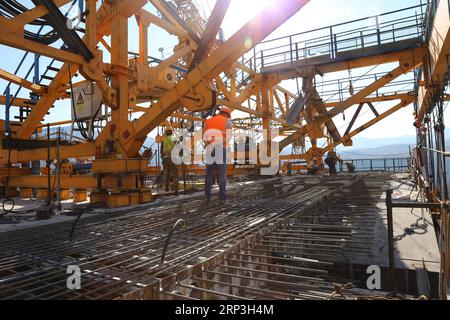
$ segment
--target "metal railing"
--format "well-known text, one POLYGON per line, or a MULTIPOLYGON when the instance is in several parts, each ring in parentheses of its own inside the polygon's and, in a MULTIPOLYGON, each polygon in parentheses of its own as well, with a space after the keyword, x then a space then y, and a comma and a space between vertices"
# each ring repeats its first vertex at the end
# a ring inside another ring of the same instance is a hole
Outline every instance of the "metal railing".
MULTIPOLYGON (((317 81, 316 84, 317 89, 320 95, 325 102, 332 101, 343 101, 347 99, 351 96, 350 87, 353 87, 354 92, 358 92, 385 75, 385 73, 374 73, 370 74, 366 74, 362 76, 357 76, 350 78, 335 79, 327 81, 317 81)), ((414 87, 415 83, 414 72, 411 72, 395 80, 367 96, 367 98, 375 98, 392 95, 414 93, 414 87)))
POLYGON ((346 163, 351 163, 355 166, 356 172, 380 172, 378 171, 400 173, 409 171, 411 162, 411 158, 386 158, 384 159, 364 159, 344 160, 340 161, 337 169, 341 172, 348 172, 347 168, 346 163))
POLYGON ((331 59, 337 59, 340 53, 398 42, 415 39, 423 39, 424 33, 424 20, 426 3, 415 6, 374 16, 291 35, 263 42, 254 48, 253 56, 246 60, 246 65, 254 70, 259 70, 265 67, 323 56, 327 56, 331 59))

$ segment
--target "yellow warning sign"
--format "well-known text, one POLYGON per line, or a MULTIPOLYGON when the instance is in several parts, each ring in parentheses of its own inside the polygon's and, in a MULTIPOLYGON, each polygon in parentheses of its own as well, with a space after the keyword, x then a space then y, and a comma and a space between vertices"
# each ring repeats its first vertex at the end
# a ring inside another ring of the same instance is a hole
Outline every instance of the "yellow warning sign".
POLYGON ((76 104, 78 105, 83 104, 85 103, 81 92, 78 97, 77 102, 76 104))

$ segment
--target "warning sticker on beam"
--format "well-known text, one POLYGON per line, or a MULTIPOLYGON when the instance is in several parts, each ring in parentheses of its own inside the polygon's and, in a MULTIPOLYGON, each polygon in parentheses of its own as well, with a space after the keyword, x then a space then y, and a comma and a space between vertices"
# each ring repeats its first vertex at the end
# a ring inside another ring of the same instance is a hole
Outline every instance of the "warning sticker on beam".
POLYGON ((87 83, 89 84, 78 86, 73 89, 74 105, 72 109, 72 120, 87 120, 91 119, 95 116, 102 116, 102 110, 101 106, 102 102, 102 95, 98 87, 95 83, 87 83))
POLYGON ((80 93, 77 100, 76 104, 79 105, 84 104, 85 102, 81 93, 80 93))

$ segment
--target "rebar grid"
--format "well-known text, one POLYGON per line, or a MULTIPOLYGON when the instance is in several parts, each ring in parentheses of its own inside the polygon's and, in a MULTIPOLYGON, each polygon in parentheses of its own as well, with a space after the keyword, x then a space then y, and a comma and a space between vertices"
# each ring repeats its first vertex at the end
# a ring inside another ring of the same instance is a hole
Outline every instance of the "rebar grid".
MULTIPOLYGON (((192 197, 188 202, 182 198, 173 202, 127 213, 88 217, 80 221, 73 240, 68 239, 71 223, 61 223, 0 234, 2 249, 0 256, 0 299, 117 299, 150 288, 169 287, 178 285, 186 290, 201 290, 190 288, 191 283, 185 284, 182 279, 191 279, 200 283, 209 283, 203 290, 207 290, 207 296, 219 296, 223 299, 240 298, 271 298, 290 299, 296 296, 303 298, 324 298, 333 287, 326 276, 338 252, 353 240, 358 229, 342 221, 340 211, 329 210, 325 220, 320 216, 324 211, 324 202, 332 193, 341 198, 341 189, 355 182, 356 178, 322 179, 308 177, 287 177, 262 180, 230 191, 230 201, 224 203, 213 201, 207 204, 202 196, 192 197), (220 279, 210 279, 209 274, 252 282, 252 295, 238 295, 233 290, 244 290, 233 283, 228 283, 235 289, 224 292, 213 290, 208 291, 208 286, 225 286, 220 279), (69 265, 76 265, 82 269, 81 290, 69 290, 66 285, 67 277, 66 270, 69 265), (219 254, 239 248, 266 228, 274 229, 272 233, 257 241, 246 249, 224 259, 215 259, 219 254), (165 263, 161 264, 160 260, 168 232, 178 219, 185 219, 187 228, 175 231, 167 248, 165 263), (211 265, 203 270, 192 268, 200 265, 211 265), (191 277, 194 269, 201 271, 191 277), (260 275, 248 277, 246 273, 260 275)), ((169 299, 190 299, 189 295, 179 293, 175 290, 167 290, 162 296, 169 299)))

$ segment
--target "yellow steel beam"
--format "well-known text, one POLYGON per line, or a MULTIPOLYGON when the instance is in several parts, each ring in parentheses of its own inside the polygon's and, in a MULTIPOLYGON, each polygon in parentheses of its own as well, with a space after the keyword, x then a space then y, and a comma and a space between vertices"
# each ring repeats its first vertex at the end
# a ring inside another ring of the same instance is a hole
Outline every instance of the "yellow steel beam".
MULTIPOLYGON (((149 0, 150 4, 151 2, 155 8, 162 13, 163 16, 174 26, 179 30, 184 30, 184 28, 176 18, 172 16, 168 10, 166 10, 165 5, 160 2, 162 1, 156 0, 149 0)), ((199 40, 199 39, 194 37, 194 35, 192 35, 185 31, 187 36, 189 37, 188 39, 193 42, 197 44, 199 40)))
POLYGON ((356 105, 360 101, 376 91, 380 88, 386 85, 402 75, 407 73, 420 65, 421 61, 417 62, 417 63, 412 60, 408 60, 401 62, 399 67, 396 68, 387 74, 370 85, 366 87, 357 93, 346 100, 342 102, 337 104, 336 107, 323 116, 323 118, 333 117, 343 112, 347 109, 353 105, 356 105))
POLYGON ((218 99, 218 104, 221 105, 225 106, 231 109, 237 110, 253 115, 258 117, 262 117, 263 116, 262 112, 255 110, 252 109, 248 107, 242 106, 241 104, 230 102, 232 101, 226 100, 218 99))
POLYGON ((197 65, 205 59, 208 55, 216 39, 216 37, 226 13, 227 13, 231 0, 217 0, 215 5, 212 11, 207 23, 206 28, 203 32, 202 37, 199 43, 189 70, 192 70, 197 65))
MULTIPOLYGON (((402 100, 406 99, 412 95, 415 95, 412 93, 410 94, 397 94, 378 96, 380 97, 365 98, 358 102, 356 103, 363 103, 365 104, 371 102, 369 103, 374 103, 390 101, 395 100, 402 100)), ((323 104, 328 108, 334 108, 342 101, 331 101, 333 102, 327 102, 323 104)))
POLYGON ((42 86, 31 82, 27 80, 15 75, 8 72, 4 70, 0 69, 0 78, 1 78, 8 81, 23 87, 30 90, 35 93, 45 93, 45 88, 42 86))
POLYGON ((276 90, 274 90, 273 93, 275 99, 281 112, 283 117, 287 116, 286 115, 286 109, 284 107, 283 103, 280 98, 276 90))
POLYGON ((156 16, 144 9, 141 9, 141 10, 137 12, 136 16, 140 18, 145 24, 153 24, 166 31, 170 34, 177 36, 183 39, 188 39, 189 37, 186 31, 181 28, 180 27, 173 24, 166 20, 164 20, 156 16))
MULTIPOLYGON (((17 134, 17 138, 25 139, 30 137, 34 131, 39 125, 47 113, 50 107, 54 104, 56 100, 60 98, 61 92, 61 88, 65 86, 69 81, 69 65, 65 63, 49 86, 46 94, 41 97, 33 108, 31 113, 28 116, 26 120, 18 131, 17 134)), ((71 74, 74 75, 78 69, 76 65, 71 65, 71 74)))
MULTIPOLYGON (((140 10, 148 1, 146 0, 123 0, 119 1, 104 1, 102 5, 97 12, 97 35, 107 36, 110 35, 114 18, 119 14, 128 17, 130 17, 140 10)), ((96 38, 100 41, 100 37, 96 38)))
MULTIPOLYGON (((43 5, 39 5, 15 17, 14 18, 13 20, 15 24, 24 26, 24 25, 28 24, 37 19, 49 13, 48 9, 43 5)), ((60 7, 72 1, 73 0, 55 0, 53 1, 57 7, 60 7)))
MULTIPOLYGON (((111 42, 111 64, 117 66, 128 71, 128 17, 121 15, 117 15, 112 27, 111 42)), ((122 132, 127 129, 128 119, 129 95, 129 80, 127 75, 120 74, 112 75, 111 82, 112 88, 116 89, 119 94, 117 108, 113 108, 111 117, 112 121, 119 127, 119 131, 122 132)))
POLYGON ((200 85, 204 85, 204 81, 211 81, 225 70, 254 46, 265 38, 279 26, 310 1, 308 0, 296 0, 284 1, 278 0, 271 6, 265 9, 252 20, 243 27, 227 41, 214 51, 207 59, 191 72, 164 96, 133 124, 135 134, 131 136, 127 142, 126 149, 130 152, 130 156, 137 154, 146 136, 150 132, 160 123, 178 109, 180 98, 200 85))
MULTIPOLYGON (((172 114, 171 117, 175 118, 188 120, 193 121, 203 122, 206 121, 202 118, 196 117, 186 114, 178 112, 176 112, 172 114)), ((129 109, 133 112, 144 112, 148 111, 148 107, 133 106, 129 109)))
MULTIPOLYGON (((31 135, 40 123, 50 108, 60 96, 60 91, 65 89, 69 81, 69 64, 65 63, 60 70, 48 88, 48 94, 44 95, 38 102, 20 129, 17 134, 17 138, 29 138, 31 135)), ((109 35, 111 31, 112 19, 117 14, 121 14, 128 17, 132 15, 132 13, 140 9, 147 2, 143 0, 125 0, 118 3, 117 11, 112 9, 110 4, 106 2, 101 6, 96 15, 97 19, 96 31, 98 42, 105 35, 109 35)), ((74 75, 78 70, 78 66, 75 64, 71 64, 71 74, 74 75)), ((102 81, 98 83, 102 86, 102 81)), ((103 85, 101 88, 105 89, 103 85)), ((80 64, 84 62, 82 60, 80 64)))
POLYGON ((415 96, 408 96, 395 106, 380 115, 374 119, 368 122, 362 126, 354 130, 344 137, 339 141, 333 143, 324 148, 324 152, 331 150, 344 143, 352 138, 357 135, 383 120, 389 116, 393 114, 403 108, 406 107, 415 101, 415 96))
POLYGON ((1 44, 19 49, 36 53, 62 61, 66 61, 71 63, 80 65, 84 63, 83 57, 77 54, 62 50, 51 47, 47 45, 41 44, 37 42, 25 39, 24 34, 24 30, 18 29, 13 23, 14 20, 10 21, 4 18, 0 17, 0 22, 3 28, 5 28, 4 32, 0 32, 0 44, 1 44))
MULTIPOLYGON (((10 106, 19 107, 28 107, 33 108, 34 106, 35 105, 31 104, 31 100, 27 99, 19 98, 15 98, 13 102, 12 100, 12 105, 10 106)), ((0 105, 5 105, 6 103, 6 96, 2 96, 1 94, 0 99, 0 105)))
MULTIPOLYGON (((57 180, 60 185, 61 189, 93 189, 97 187, 97 179, 93 176, 66 176, 62 175, 58 181, 56 176, 51 176, 51 185, 56 185, 57 180)), ((35 176, 31 175, 29 176, 22 176, 10 177, 8 183, 12 186, 18 186, 24 188, 48 188, 48 177, 45 175, 35 176)))
MULTIPOLYGON (((413 58, 403 56, 400 61, 400 65, 384 76, 346 100, 339 103, 331 110, 326 113, 321 115, 313 121, 304 126, 295 133, 298 134, 306 134, 315 126, 322 124, 348 109, 352 106, 357 104, 365 98, 380 88, 391 82, 402 75, 407 73, 420 65, 423 62, 420 60, 416 60, 413 58)), ((292 137, 288 137, 280 142, 281 151, 292 142, 292 137)))
MULTIPOLYGON (((80 144, 67 146, 60 146, 60 159, 90 157, 95 155, 95 143, 84 143, 80 144)), ((21 151, 13 150, 11 152, 11 163, 25 163, 31 161, 36 161, 43 160, 47 159, 47 147, 42 149, 38 149, 21 151)), ((0 164, 4 165, 8 163, 8 155, 9 151, 7 150, 0 149, 0 164)), ((50 156, 52 160, 56 158, 56 152, 55 148, 51 148, 50 156)))

